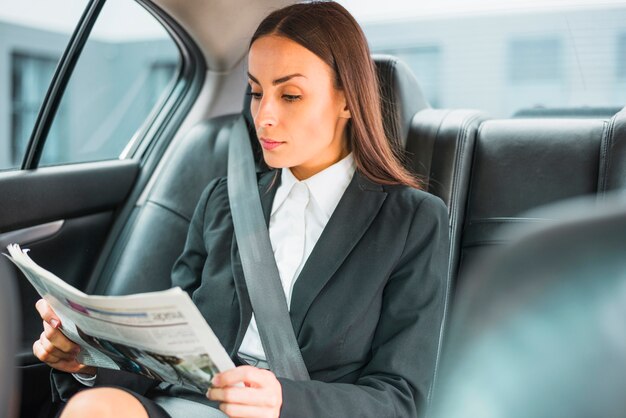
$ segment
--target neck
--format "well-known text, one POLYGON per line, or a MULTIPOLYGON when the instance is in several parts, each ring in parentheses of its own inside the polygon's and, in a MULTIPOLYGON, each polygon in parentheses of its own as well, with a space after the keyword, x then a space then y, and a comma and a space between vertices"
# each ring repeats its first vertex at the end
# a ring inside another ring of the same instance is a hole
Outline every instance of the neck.
POLYGON ((344 149, 338 156, 330 160, 321 163, 315 164, 309 164, 292 167, 290 169, 293 175, 300 181, 305 180, 317 174, 327 168, 335 164, 340 161, 348 155, 349 151, 344 149))

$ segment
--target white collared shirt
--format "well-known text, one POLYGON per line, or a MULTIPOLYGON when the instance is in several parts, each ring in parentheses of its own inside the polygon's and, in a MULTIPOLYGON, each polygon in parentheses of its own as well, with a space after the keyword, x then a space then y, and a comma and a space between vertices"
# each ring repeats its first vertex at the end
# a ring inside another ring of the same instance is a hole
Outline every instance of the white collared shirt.
MULTIPOLYGON (((269 228, 270 239, 288 306, 290 307, 294 284, 326 225, 353 177, 356 167, 352 153, 345 158, 311 177, 300 182, 288 168, 283 168, 281 174, 281 183, 275 194, 270 217, 269 228), (301 239, 304 234, 305 240, 301 239)), ((240 353, 260 359, 266 360, 254 315, 253 316, 239 350, 240 353)))

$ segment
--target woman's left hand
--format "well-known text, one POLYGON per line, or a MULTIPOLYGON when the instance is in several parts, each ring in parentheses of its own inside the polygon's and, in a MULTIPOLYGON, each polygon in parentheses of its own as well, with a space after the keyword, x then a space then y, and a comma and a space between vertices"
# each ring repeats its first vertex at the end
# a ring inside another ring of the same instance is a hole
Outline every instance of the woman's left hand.
POLYGON ((208 399, 220 402, 220 409, 230 417, 240 417, 259 418, 263 417, 274 418, 279 417, 282 403, 282 387, 274 374, 270 371, 249 366, 241 366, 216 375, 213 379, 212 386, 207 393, 208 399), (234 386, 242 382, 244 386, 234 386))

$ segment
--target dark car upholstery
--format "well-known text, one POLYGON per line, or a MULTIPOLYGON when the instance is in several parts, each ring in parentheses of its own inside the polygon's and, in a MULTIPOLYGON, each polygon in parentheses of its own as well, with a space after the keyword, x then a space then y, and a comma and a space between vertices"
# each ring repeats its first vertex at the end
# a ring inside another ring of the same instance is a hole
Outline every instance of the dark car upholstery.
POLYGON ((623 188, 626 181, 624 134, 626 129, 626 112, 621 111, 608 120, 602 119, 526 119, 490 120, 482 123, 477 134, 461 243, 461 256, 457 274, 457 286, 461 286, 465 272, 489 248, 503 243, 505 239, 502 232, 512 225, 522 225, 542 221, 538 219, 523 217, 522 213, 530 209, 573 197, 596 194, 600 196, 606 191, 623 188))
POLYGON ((444 325, 453 291, 460 250, 461 236, 469 184, 470 172, 477 132, 481 122, 488 118, 484 113, 474 110, 426 109, 417 113, 412 120, 406 146, 406 151, 411 163, 411 169, 423 179, 427 191, 441 198, 448 207, 451 245, 450 250, 449 271, 446 286, 446 307, 444 317, 444 325))
POLYGON ((453 313, 447 349, 443 358, 440 385, 429 418, 450 418, 478 416, 488 410, 490 416, 513 418, 582 417, 623 417, 623 377, 626 371, 626 358, 623 353, 623 328, 624 297, 626 262, 626 195, 609 192, 600 203, 593 196, 574 199, 533 210, 528 216, 559 219, 553 222, 539 224, 530 231, 525 229, 515 242, 490 256, 488 261, 472 270, 453 313), (594 385, 583 384, 591 378, 594 385))

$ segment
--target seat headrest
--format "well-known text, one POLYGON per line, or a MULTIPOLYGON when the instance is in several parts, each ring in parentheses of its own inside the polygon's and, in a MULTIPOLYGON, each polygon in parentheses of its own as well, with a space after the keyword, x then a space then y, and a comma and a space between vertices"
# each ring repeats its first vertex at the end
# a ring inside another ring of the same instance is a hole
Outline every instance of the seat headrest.
POLYGON ((409 130, 411 121, 417 112, 430 107, 421 89, 415 76, 408 65, 395 56, 376 54, 372 56, 378 75, 379 86, 382 104, 383 122, 386 134, 391 139, 397 141, 399 146, 404 150, 409 130))

